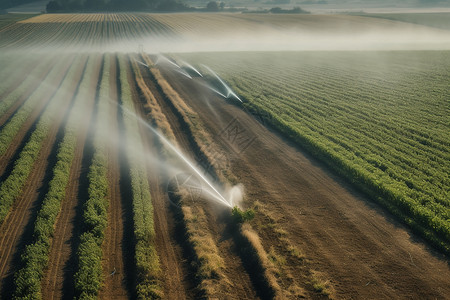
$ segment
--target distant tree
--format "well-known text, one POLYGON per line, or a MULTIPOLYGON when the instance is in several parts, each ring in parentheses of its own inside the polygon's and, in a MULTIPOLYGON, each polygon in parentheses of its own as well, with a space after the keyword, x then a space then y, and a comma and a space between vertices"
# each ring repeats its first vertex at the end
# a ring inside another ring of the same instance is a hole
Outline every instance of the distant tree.
POLYGON ((278 13, 282 13, 282 8, 280 7, 275 7, 271 9, 270 8, 270 12, 275 14, 278 13))
POLYGON ((224 10, 225 6, 225 4, 222 0, 222 3, 221 1, 219 5, 220 9, 220 10, 224 10))
POLYGON ((217 11, 219 10, 219 6, 217 2, 215 1, 209 1, 206 7, 207 12, 208 11, 217 11))
POLYGON ((193 9, 183 3, 178 2, 173 0, 167 0, 159 3, 158 7, 157 5, 157 10, 160 11, 164 11, 168 12, 173 11, 188 11, 193 9))
POLYGON ((51 0, 47 6, 47 12, 70 11, 81 11, 85 10, 90 11, 100 11, 104 10, 115 11, 183 11, 193 10, 190 7, 180 2, 182 0, 51 0))
POLYGON ((102 0, 86 0, 83 5, 82 5, 84 9, 91 10, 98 10, 102 9, 105 5, 104 1, 102 0))
POLYGON ((57 1, 53 0, 54 1, 50 1, 46 6, 46 10, 48 13, 61 11, 62 9, 62 7, 57 1))
POLYGON ((304 10, 299 7, 294 7, 293 9, 289 10, 285 10, 279 7, 275 7, 271 9, 270 8, 270 13, 277 14, 309 14, 309 12, 304 10))

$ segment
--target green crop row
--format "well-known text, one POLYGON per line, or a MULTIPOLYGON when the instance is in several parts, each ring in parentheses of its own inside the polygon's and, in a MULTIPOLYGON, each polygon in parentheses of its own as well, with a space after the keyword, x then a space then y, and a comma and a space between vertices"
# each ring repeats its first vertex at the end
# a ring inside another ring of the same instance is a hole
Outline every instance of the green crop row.
POLYGON ((131 94, 131 89, 128 80, 129 73, 126 56, 119 56, 121 95, 121 100, 124 112, 123 117, 126 134, 126 155, 130 169, 130 176, 132 191, 132 195, 135 247, 135 257, 137 281, 136 286, 137 297, 140 299, 151 299, 160 298, 162 295, 161 287, 159 281, 160 271, 159 260, 155 245, 155 234, 153 218, 153 209, 149 187, 145 161, 142 155, 144 151, 139 129, 139 124, 137 119, 134 115, 135 109, 131 94))
MULTIPOLYGON (((49 89, 57 91, 57 86, 48 86, 57 82, 59 83, 61 79, 61 72, 66 67, 66 63, 64 60, 60 60, 56 67, 50 72, 43 83, 39 85, 39 86, 13 116, 4 126, 1 130, 0 135, 0 157, 4 154, 12 141, 28 117, 42 99, 43 95, 49 91, 49 89)), ((12 92, 11 97, 14 100, 26 91, 27 87, 22 85, 18 87, 18 93, 12 92)), ((9 98, 4 100, 9 102, 9 98)))
POLYGON ((4 93, 16 82, 20 82, 22 85, 22 81, 25 76, 29 76, 31 72, 35 73, 34 77, 42 73, 42 69, 36 70, 48 63, 49 59, 45 60, 40 57, 38 58, 29 56, 24 58, 23 56, 13 55, 4 55, 4 56, 0 54, 0 64, 2 67, 2 71, 0 75, 0 96, 4 93), (33 71, 29 70, 33 68, 33 71))
POLYGON ((24 185, 43 146, 43 142, 48 135, 51 126, 55 117, 55 113, 62 107, 68 104, 70 98, 66 92, 65 87, 71 84, 76 73, 78 67, 76 62, 80 62, 78 58, 72 65, 64 79, 61 87, 52 98, 50 103, 37 124, 29 140, 24 147, 15 163, 12 171, 5 181, 2 182, 0 186, 0 224, 3 222, 9 212, 11 206, 20 194, 24 185))
POLYGON ((421 52, 345 53, 286 53, 281 56, 267 53, 185 55, 195 61, 206 64, 219 72, 238 94, 247 101, 244 106, 250 111, 259 112, 257 117, 278 129, 375 199, 419 233, 445 252, 450 254, 450 182, 448 176, 450 165, 449 147, 450 131, 448 120, 449 78, 450 53, 446 51, 425 51, 421 52))
POLYGON ((66 125, 64 137, 58 149, 56 165, 53 170, 53 176, 49 184, 49 189, 38 212, 34 225, 32 242, 27 245, 21 257, 22 268, 15 273, 15 299, 41 299, 41 281, 43 274, 48 262, 51 240, 53 236, 55 223, 60 210, 60 205, 66 194, 66 188, 68 184, 72 162, 74 157, 77 138, 78 121, 80 112, 84 110, 86 103, 89 98, 86 92, 90 83, 95 65, 92 61, 94 59, 92 55, 88 60, 85 73, 79 87, 71 113, 66 125))
POLYGON ((80 237, 80 241, 77 252, 78 262, 77 271, 74 277, 75 299, 96 299, 102 282, 102 267, 101 263, 102 255, 102 251, 101 247, 104 239, 104 233, 107 226, 107 213, 109 202, 107 198, 108 192, 108 180, 107 176, 108 166, 108 161, 106 137, 106 131, 110 119, 109 104, 110 78, 110 64, 111 56, 107 53, 104 58, 103 70, 97 107, 97 115, 94 140, 94 153, 88 175, 88 198, 84 204, 83 209, 83 231, 80 237))
MULTIPOLYGON (((49 63, 48 59, 39 64, 27 75, 25 80, 20 83, 14 90, 5 97, 4 97, 0 103, 0 117, 22 96, 31 88, 29 87, 35 85, 42 80, 40 77, 44 74, 46 75, 45 71, 46 69, 45 64, 49 63)), ((0 87, 0 95, 6 91, 14 82, 20 80, 21 74, 14 74, 17 76, 10 76, 4 81, 0 87)))

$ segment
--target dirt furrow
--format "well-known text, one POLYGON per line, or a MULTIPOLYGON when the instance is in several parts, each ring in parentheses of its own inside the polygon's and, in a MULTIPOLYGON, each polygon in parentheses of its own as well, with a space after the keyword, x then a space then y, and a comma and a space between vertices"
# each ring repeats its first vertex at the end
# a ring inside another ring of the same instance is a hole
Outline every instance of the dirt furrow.
MULTIPOLYGON (((239 297, 253 299, 257 297, 249 275, 243 265, 240 258, 237 254, 235 247, 234 242, 225 222, 221 222, 217 217, 217 211, 213 211, 213 208, 207 204, 202 204, 203 209, 208 212, 208 225, 214 235, 220 255, 225 261, 224 267, 224 272, 231 281, 232 290, 222 292, 232 297, 239 297)), ((169 99, 163 96, 155 82, 154 83, 149 76, 149 81, 145 81, 155 96, 168 120, 178 142, 186 154, 187 153, 193 155, 202 145, 193 146, 191 138, 181 124, 178 114, 171 103, 168 103, 169 99)))
POLYGON ((188 138, 186 129, 184 129, 173 107, 170 102, 165 98, 161 92, 160 88, 155 82, 147 67, 140 65, 141 70, 141 74, 143 74, 144 79, 147 86, 154 96, 165 115, 176 137, 179 142, 179 146, 183 148, 181 149, 188 155, 194 156, 190 150, 195 147, 193 147, 193 142, 188 138))
MULTIPOLYGON (((109 199, 108 224, 103 245, 103 260, 102 264, 103 268, 104 285, 99 294, 99 298, 104 299, 127 299, 128 297, 124 256, 124 234, 125 214, 123 204, 121 197, 120 183, 119 146, 120 142, 119 138, 117 118, 114 118, 115 121, 110 125, 110 133, 108 137, 110 145, 108 154, 109 160, 108 167, 109 187, 110 195, 108 195, 109 199)), ((112 116, 117 116, 118 112, 118 92, 116 84, 117 82, 117 64, 116 56, 111 56, 110 83, 110 110, 112 116)))
MULTIPOLYGON (((68 97, 66 101, 62 101, 52 125, 42 147, 38 157, 28 178, 21 195, 15 202, 9 214, 0 228, 0 294, 6 299, 11 297, 13 277, 14 272, 17 268, 22 250, 31 237, 33 223, 36 216, 36 212, 40 205, 48 189, 48 184, 55 161, 57 146, 62 137, 62 131, 61 124, 63 124, 71 101, 71 95, 75 92, 76 84, 66 90, 68 97)), ((75 78, 81 78, 82 67, 81 65, 75 78)))
MULTIPOLYGON (((166 299, 193 299, 195 294, 195 287, 193 283, 194 274, 190 274, 186 259, 183 255, 182 248, 176 239, 177 234, 173 220, 173 216, 164 184, 165 180, 162 179, 164 172, 160 166, 155 166, 153 169, 149 167, 148 171, 149 177, 149 183, 154 211, 154 221, 156 236, 156 242, 157 252, 159 256, 164 285, 164 295, 166 299)), ((145 153, 150 156, 158 158, 159 156, 158 150, 160 147, 155 136, 151 134, 148 130, 140 124, 141 136, 143 137, 145 153)), ((148 112, 145 107, 147 101, 144 97, 140 98, 135 83, 131 85, 136 108, 139 108, 138 112, 145 121, 148 112)), ((151 91, 154 97, 159 97, 162 102, 161 96, 154 85, 148 86, 148 88, 153 87, 151 91)), ((144 78, 147 78, 146 83, 150 83, 146 74, 146 70, 142 70, 144 78)))
MULTIPOLYGON (((304 279, 303 287, 312 285, 314 271, 322 275, 322 281, 327 282, 331 295, 338 298, 379 298, 383 299, 402 298, 430 298, 445 299, 450 292, 450 269, 446 259, 431 249, 427 245, 363 195, 359 193, 342 180, 329 172, 326 168, 289 141, 263 126, 251 115, 215 96, 191 81, 187 82, 172 74, 167 78, 193 109, 198 112, 207 128, 226 149, 232 142, 229 136, 240 131, 244 136, 230 136, 236 139, 256 138, 252 144, 239 153, 229 152, 233 174, 244 184, 247 196, 253 201, 257 200, 264 205, 273 222, 257 229, 266 250, 279 238, 276 231, 302 250, 306 259, 290 266, 295 277, 304 279), (201 93, 207 95, 210 105, 205 105, 201 93), (231 123, 234 131, 223 134, 231 123), (305 278, 304 264, 310 274, 305 278)), ((325 296, 310 289, 311 297, 325 296)))
MULTIPOLYGON (((42 286, 42 295, 43 299, 61 299, 63 294, 63 287, 65 272, 66 268, 72 268, 69 264, 69 259, 72 251, 71 242, 73 238, 72 234, 74 229, 75 223, 76 208, 79 200, 78 194, 79 194, 78 188, 82 171, 82 159, 90 122, 85 122, 80 124, 74 158, 70 174, 69 183, 66 192, 66 196, 61 205, 61 211, 55 225, 55 229, 50 250, 48 268, 43 277, 42 286)), ((93 80, 88 94, 93 96, 87 102, 84 113, 85 117, 89 120, 92 113, 94 102, 97 81, 93 80)), ((92 77, 98 80, 101 61, 99 56, 95 62, 96 66, 92 77)))

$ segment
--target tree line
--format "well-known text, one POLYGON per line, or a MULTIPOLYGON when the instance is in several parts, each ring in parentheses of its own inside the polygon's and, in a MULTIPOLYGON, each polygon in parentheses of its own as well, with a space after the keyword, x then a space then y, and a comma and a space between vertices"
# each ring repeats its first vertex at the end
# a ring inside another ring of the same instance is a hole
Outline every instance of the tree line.
POLYGON ((155 11, 186 11, 191 9, 190 7, 176 0, 52 0, 46 5, 47 12, 80 11, 134 11, 138 10, 155 11))

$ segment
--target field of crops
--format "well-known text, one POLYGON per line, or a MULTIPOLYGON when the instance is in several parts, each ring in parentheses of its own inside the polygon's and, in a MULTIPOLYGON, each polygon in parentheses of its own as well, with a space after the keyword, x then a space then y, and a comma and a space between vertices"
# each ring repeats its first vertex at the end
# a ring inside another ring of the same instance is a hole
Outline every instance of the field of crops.
POLYGON ((422 13, 400 14, 391 13, 389 14, 369 14, 365 16, 393 20, 411 23, 418 24, 444 29, 450 29, 450 25, 447 19, 450 17, 450 13, 422 13))
POLYGON ((246 101, 245 106, 256 111, 261 111, 270 123, 330 166, 366 191, 415 229, 447 251, 450 244, 450 210, 449 151, 450 129, 448 121, 450 92, 448 88, 450 60, 450 52, 442 52, 316 53, 271 53, 205 54, 184 56, 188 61, 205 63, 219 73, 246 101))
MULTIPOLYGON (((444 298, 450 288, 446 256, 450 251, 450 204, 449 51, 260 51, 273 44, 271 38, 279 35, 281 48, 296 36, 294 49, 330 46, 328 33, 342 35, 352 29, 340 43, 368 31, 417 29, 416 25, 358 16, 207 14, 57 14, 0 18, 0 299, 37 299, 66 298, 85 299, 186 299, 209 298, 225 299, 368 298, 380 293, 387 299, 400 294, 408 298, 444 298), (228 148, 242 131, 251 136, 244 152, 228 148), (213 74, 211 68, 225 80, 244 103, 220 96, 229 93, 213 74), (230 202, 244 190, 245 196, 239 209, 230 202), (211 49, 246 50, 242 52, 198 52, 211 49), (203 183, 189 183, 193 169, 203 183), (196 53, 158 55, 160 51, 196 53), (314 44, 313 35, 319 34, 320 43, 314 44), (206 76, 200 77, 191 64, 206 76), (174 179, 179 190, 173 192, 174 179)), ((427 36, 442 37, 436 44, 439 50, 450 42, 448 33, 420 27, 419 42, 427 36)))
POLYGON ((154 284, 150 275, 158 270, 158 263, 154 253, 144 250, 153 247, 146 232, 153 231, 153 222, 147 213, 143 221, 137 216, 152 209, 146 174, 136 157, 126 153, 137 149, 123 149, 124 154, 111 146, 111 140, 118 131, 119 122, 125 122, 124 132, 128 132, 127 139, 130 146, 137 147, 141 136, 135 135, 136 127, 123 115, 118 113, 118 104, 122 103, 127 110, 134 111, 133 103, 124 96, 131 93, 128 83, 129 72, 123 56, 95 54, 87 55, 34 56, 24 60, 17 56, 11 55, 1 57, 4 70, 8 70, 11 80, 3 78, 1 86, 1 118, 0 137, 2 141, 2 179, 0 184, 1 264, 2 285, 11 281, 13 289, 2 288, 3 296, 42 298, 68 296, 83 298, 95 296, 100 292, 109 295, 100 289, 116 289, 115 295, 127 296, 124 279, 127 272, 123 264, 107 263, 112 257, 102 257, 116 252, 119 258, 125 246, 137 252, 128 254, 138 267, 128 267, 129 271, 138 268, 135 292, 138 296, 147 298, 154 284), (128 211, 124 217, 120 191, 125 188, 119 182, 129 178, 133 188, 128 193, 137 212, 128 211), (130 238, 129 245, 122 245, 124 220, 127 216, 134 215, 133 222, 135 246, 130 238), (104 280, 112 272, 119 273, 105 284, 104 280), (116 80, 115 73, 120 71, 120 84, 116 80), (119 172, 119 163, 124 165, 123 173, 119 172), (118 87, 123 95, 118 99, 118 87), (63 286, 70 286, 61 292, 63 286), (118 129, 108 133, 111 128, 118 129), (109 234, 105 236, 107 226, 109 234))

